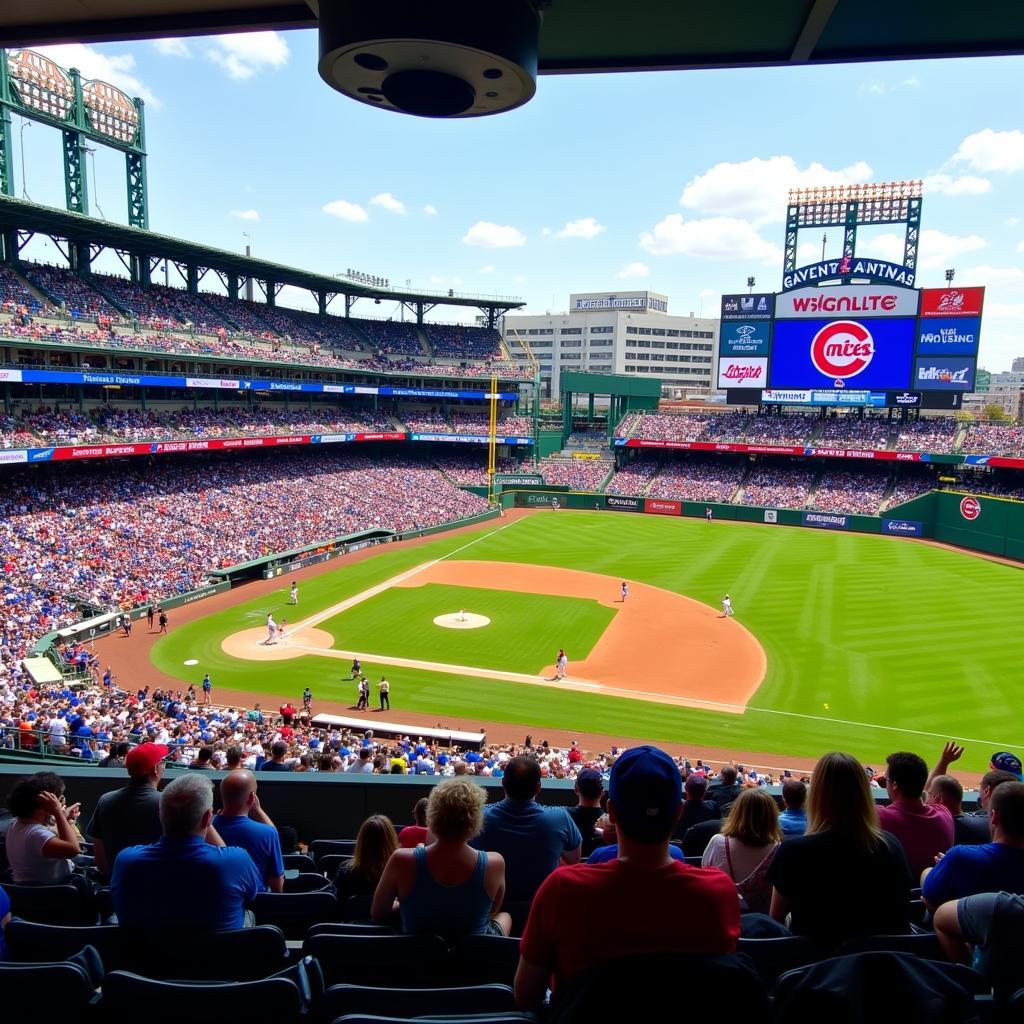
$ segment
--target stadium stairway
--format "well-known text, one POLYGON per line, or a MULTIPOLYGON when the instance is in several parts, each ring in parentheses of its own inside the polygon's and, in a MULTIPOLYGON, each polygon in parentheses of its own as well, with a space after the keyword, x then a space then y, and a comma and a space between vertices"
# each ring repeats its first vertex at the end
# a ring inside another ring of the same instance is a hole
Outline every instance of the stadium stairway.
POLYGON ((727 503, 736 504, 741 504, 746 484, 753 470, 753 465, 748 465, 735 488, 727 498, 727 503))
POLYGON ((809 488, 805 502, 800 508, 812 509, 814 506, 814 499, 825 471, 822 467, 822 469, 818 469, 809 488))
POLYGON ((45 317, 47 312, 46 306, 60 307, 53 296, 49 295, 44 289, 30 281, 24 273, 17 267, 8 265, 10 270, 24 287, 41 303, 43 308, 33 311, 33 314, 45 317))

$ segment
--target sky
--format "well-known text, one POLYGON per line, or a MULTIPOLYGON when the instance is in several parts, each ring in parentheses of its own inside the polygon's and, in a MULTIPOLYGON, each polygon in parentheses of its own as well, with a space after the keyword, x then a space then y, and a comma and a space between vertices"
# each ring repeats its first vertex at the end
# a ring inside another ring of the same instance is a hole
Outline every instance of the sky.
MULTIPOLYGON (((744 290, 749 275, 766 291, 781 287, 786 191, 791 187, 923 178, 925 184, 917 285, 940 286, 951 267, 957 284, 987 286, 980 364, 1003 371, 1024 348, 1024 121, 1020 99, 1024 82, 1024 57, 788 68, 540 77, 534 100, 511 113, 456 122, 420 119, 373 109, 336 94, 316 74, 316 32, 270 33, 42 49, 58 62, 145 99, 151 225, 153 230, 240 252, 249 240, 254 255, 328 274, 355 269, 421 288, 521 297, 530 313, 566 310, 570 292, 650 289, 667 294, 671 313, 716 315, 721 293, 744 290)), ((58 207, 65 203, 59 133, 14 119, 16 193, 58 207)), ((89 159, 91 213, 124 223, 127 218, 123 156, 100 147, 89 159)), ((902 230, 875 228, 859 232, 858 253, 902 261, 902 230)), ((801 233, 799 264, 821 258, 821 232, 801 233)), ((394 305, 356 304, 353 315, 397 316, 394 305)), ((38 241, 24 251, 26 258, 55 259, 51 243, 38 241)), ((278 302, 309 307, 310 297, 286 289, 278 302)), ((828 257, 839 253, 842 233, 831 228, 824 248, 828 257)))

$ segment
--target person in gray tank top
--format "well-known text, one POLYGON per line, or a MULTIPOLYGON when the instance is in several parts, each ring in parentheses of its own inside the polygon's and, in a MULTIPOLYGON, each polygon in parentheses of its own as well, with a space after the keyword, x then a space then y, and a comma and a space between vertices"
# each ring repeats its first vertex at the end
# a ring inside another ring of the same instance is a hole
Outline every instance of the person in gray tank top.
POLYGON ((511 917, 500 911, 505 891, 505 863, 501 855, 473 849, 467 843, 482 830, 486 791, 463 776, 446 779, 434 788, 427 806, 427 827, 434 840, 429 846, 397 850, 391 857, 377 887, 370 912, 374 921, 385 922, 396 909, 400 912, 403 932, 415 934, 437 934, 452 942, 468 934, 510 934, 511 917))

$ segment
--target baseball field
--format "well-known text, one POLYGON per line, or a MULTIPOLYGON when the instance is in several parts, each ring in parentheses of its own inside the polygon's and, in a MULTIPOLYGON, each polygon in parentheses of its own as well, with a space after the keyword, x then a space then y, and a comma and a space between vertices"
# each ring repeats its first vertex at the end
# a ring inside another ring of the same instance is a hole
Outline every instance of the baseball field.
POLYGON ((873 764, 895 749, 914 749, 928 758, 949 737, 968 745, 962 767, 982 772, 995 749, 1020 750, 1019 709, 1024 692, 1024 577, 1020 568, 932 545, 896 538, 690 519, 567 510, 526 514, 413 546, 382 547, 361 561, 334 560, 301 580, 298 606, 288 604, 290 577, 282 577, 253 598, 242 589, 225 608, 177 625, 151 647, 152 664, 167 676, 196 684, 209 671, 215 690, 297 698, 308 684, 319 706, 352 707, 357 702, 350 661, 358 655, 373 688, 383 674, 391 681, 392 720, 406 713, 515 727, 523 733, 556 730, 811 759, 828 749, 847 749, 873 764), (284 642, 267 646, 267 614, 286 621, 284 642), (566 681, 552 681, 559 647, 570 657, 566 681), (721 599, 728 592, 736 617, 721 618, 721 599))

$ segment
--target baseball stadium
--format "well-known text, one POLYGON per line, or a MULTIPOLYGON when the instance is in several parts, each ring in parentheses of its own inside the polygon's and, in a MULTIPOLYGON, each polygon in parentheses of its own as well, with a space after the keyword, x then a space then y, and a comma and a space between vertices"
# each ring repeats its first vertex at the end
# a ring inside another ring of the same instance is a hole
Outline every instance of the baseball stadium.
MULTIPOLYGON (((468 954, 438 924, 439 947, 377 954, 363 944, 411 928, 401 878, 382 912, 395 858, 366 891, 347 889, 377 817, 423 829, 414 874, 442 856, 447 779, 467 776, 484 792, 483 843, 524 772, 547 810, 594 808, 583 857, 616 836, 623 863, 636 857, 627 794, 653 802, 666 766, 679 807, 726 789, 702 846, 687 845, 702 823, 663 836, 688 869, 725 871, 742 908, 730 942, 683 949, 687 955, 747 953, 756 991, 737 1013, 772 995, 780 1022, 797 977, 835 954, 904 956, 965 996, 964 1021, 1004 1011, 1003 977, 955 964, 927 872, 959 849, 951 837, 918 865, 919 834, 904 838, 885 810, 956 818, 982 817, 986 840, 1017 846, 1024 659, 1024 384, 1013 415, 995 415, 979 358, 986 282, 919 283, 928 252, 927 181, 794 181, 786 197, 780 286, 714 294, 715 315, 668 316, 666 298, 650 291, 574 294, 566 315, 529 316, 522 296, 422 289, 365 273, 293 266, 291 257, 244 255, 150 228, 145 102, 47 56, 47 41, 174 36, 275 25, 192 0, 149 22, 103 0, 108 23, 44 26, 9 22, 0 68, 0 790, 11 805, 0 838, 33 820, 79 882, 25 871, 21 838, 0 841, 0 909, 14 906, 0 971, 66 967, 107 1017, 140 1000, 180 1006, 182 978, 217 1000, 242 981, 273 1005, 269 967, 291 965, 280 1020, 325 1019, 413 1004, 338 995, 339 982, 415 989, 488 983, 501 994, 423 999, 395 1018, 496 1011, 495 1020, 533 1020, 552 975, 554 1020, 583 1020, 582 1004, 566 1007, 567 967, 540 962, 544 874, 526 895, 511 852, 486 927, 510 946, 468 954), (248 820, 274 826, 281 882, 245 905, 273 952, 251 954, 219 924, 204 924, 178 970, 155 966, 179 947, 129 948, 130 903, 101 830, 103 802, 142 762, 159 798, 166 845, 173 799, 203 799, 193 767, 207 772, 220 826, 240 786, 248 820), (736 809, 747 790, 771 796, 775 818, 815 802, 838 757, 863 767, 858 781, 910 878, 886 946, 873 924, 825 939, 802 920, 784 877, 783 832, 747 870, 768 872, 767 896, 713 858, 755 849, 736 809), (16 188, 12 122, 61 135, 66 209, 34 202, 16 188), (102 146, 125 161, 127 222, 92 215, 86 157, 102 146), (72 955, 88 945, 115 982, 99 984, 72 955), (890 261, 864 243, 883 229, 898 239, 890 261), (551 367, 551 347, 579 347, 587 358, 551 367), (815 253, 822 230, 842 237, 835 259, 815 253), (23 792, 42 776, 39 805, 22 812, 23 792), (222 973, 198 966, 223 950, 222 973), (627 786, 636 756, 644 787, 627 786)), ((349 100, 428 117, 506 116, 536 89, 537 41, 524 21, 480 15, 470 39, 438 12, 438 39, 452 32, 453 57, 401 3, 359 17, 319 5, 320 77, 349 100), (387 70, 413 42, 445 71, 387 70), (472 82, 481 52, 493 63, 494 92, 472 82)), ((517 1, 503 6, 551 14, 541 71, 777 63, 736 48, 727 60, 693 51, 669 61, 569 44, 582 13, 517 1)), ((833 5, 812 3, 804 21, 757 31, 806 63, 829 31, 851 31, 833 5)), ((908 38, 903 56, 968 54, 973 36, 952 32, 929 49, 908 38)), ((822 60, 890 59, 855 34, 822 60)), ((303 6, 278 27, 314 27, 318 18, 303 6)), ((679 952, 669 939, 619 952, 679 952)))

